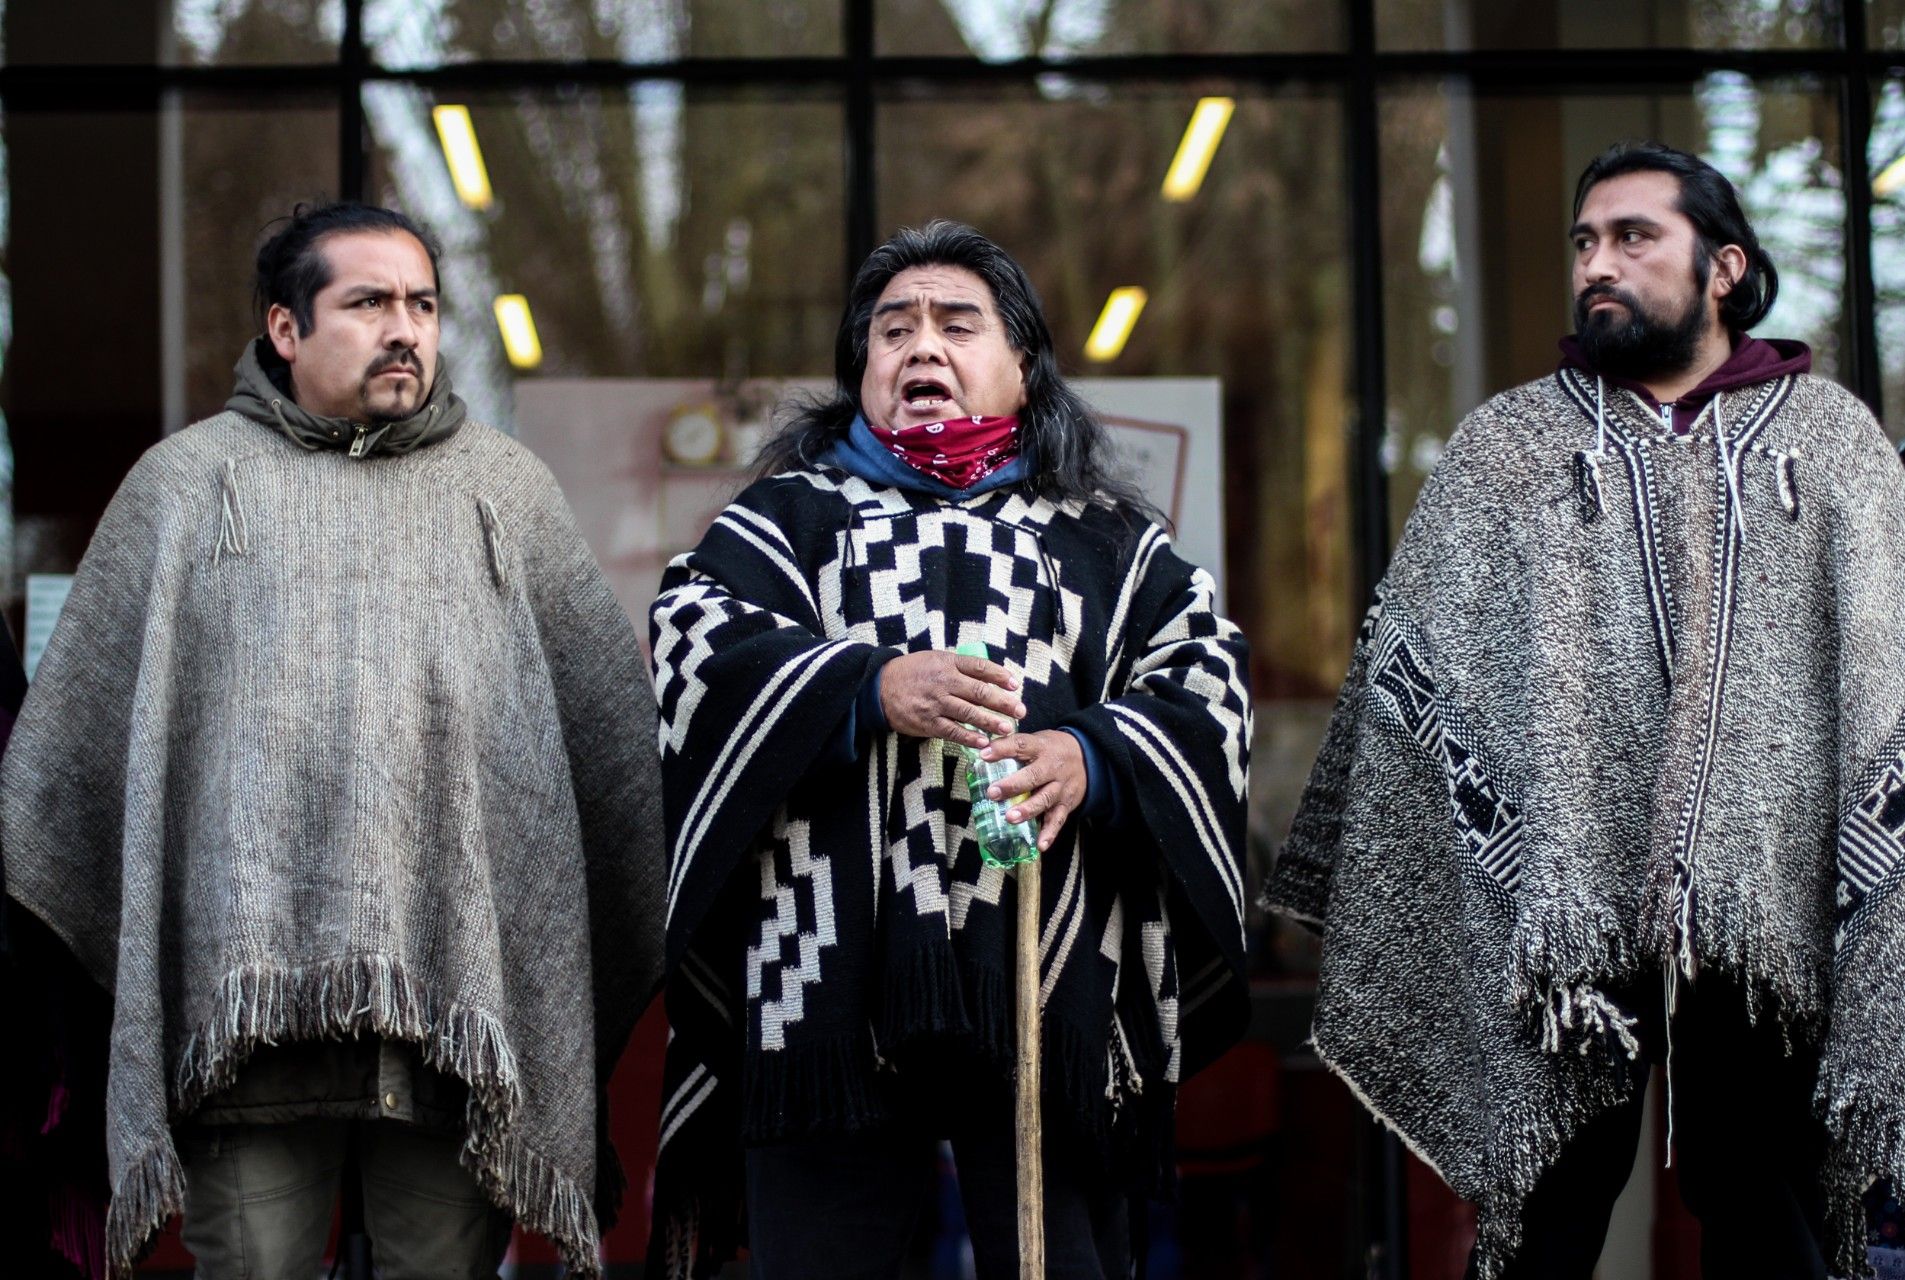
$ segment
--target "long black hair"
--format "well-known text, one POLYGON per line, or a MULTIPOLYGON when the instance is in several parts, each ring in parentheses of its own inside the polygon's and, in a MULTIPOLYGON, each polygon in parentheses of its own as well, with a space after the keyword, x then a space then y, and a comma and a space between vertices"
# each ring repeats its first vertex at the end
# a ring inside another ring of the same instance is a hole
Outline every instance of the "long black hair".
POLYGON ((1020 265, 996 244, 968 225, 937 219, 920 228, 903 228, 871 253, 855 275, 835 339, 835 386, 830 395, 794 401, 783 410, 776 431, 763 446, 754 469, 758 478, 813 465, 861 412, 860 389, 868 358, 872 312, 890 280, 905 270, 931 266, 964 268, 978 276, 990 289, 1011 347, 1023 360, 1025 403, 1019 413, 1021 450, 1030 465, 1020 487, 1030 495, 1057 501, 1091 501, 1162 523, 1163 517, 1135 486, 1113 471, 1109 433, 1089 406, 1067 385, 1058 368, 1053 341, 1037 293, 1020 265))
POLYGON ((1678 211, 1690 220, 1698 238, 1694 267, 1697 284, 1704 290, 1715 253, 1727 244, 1740 246, 1748 263, 1742 277, 1720 302, 1720 318, 1732 331, 1743 332, 1755 326, 1771 311, 1778 293, 1778 272, 1741 208, 1735 187, 1723 174, 1702 159, 1656 141, 1616 143, 1590 162, 1577 183, 1573 212, 1577 218, 1591 188, 1608 179, 1634 172, 1663 172, 1675 176, 1679 185, 1678 211))

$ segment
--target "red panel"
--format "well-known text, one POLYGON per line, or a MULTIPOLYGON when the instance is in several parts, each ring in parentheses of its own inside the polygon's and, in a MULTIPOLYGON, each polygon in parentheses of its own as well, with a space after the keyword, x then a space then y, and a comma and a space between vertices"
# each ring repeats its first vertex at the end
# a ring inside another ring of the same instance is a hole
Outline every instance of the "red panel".
POLYGON ((1474 1206, 1459 1198, 1429 1166, 1410 1154, 1407 1158, 1405 1193, 1408 1229, 1409 1275, 1412 1280, 1462 1280, 1476 1231, 1476 1212, 1474 1206))

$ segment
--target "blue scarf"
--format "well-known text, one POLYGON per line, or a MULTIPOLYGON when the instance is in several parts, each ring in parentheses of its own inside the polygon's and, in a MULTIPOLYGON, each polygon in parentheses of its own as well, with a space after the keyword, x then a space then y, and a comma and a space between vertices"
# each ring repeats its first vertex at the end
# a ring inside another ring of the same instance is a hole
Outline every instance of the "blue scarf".
POLYGON ((903 462, 875 438, 863 417, 857 414, 846 435, 832 443, 819 459, 821 463, 844 470, 864 480, 951 501, 964 500, 1019 483, 1027 477, 1030 465, 1024 452, 966 489, 955 488, 928 476, 903 462))

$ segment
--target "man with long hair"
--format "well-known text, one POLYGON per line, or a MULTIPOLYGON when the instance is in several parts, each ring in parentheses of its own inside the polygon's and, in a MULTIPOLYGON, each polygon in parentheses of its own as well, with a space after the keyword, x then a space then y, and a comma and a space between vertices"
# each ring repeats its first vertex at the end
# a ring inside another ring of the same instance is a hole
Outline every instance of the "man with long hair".
POLYGON ((1471 1271, 1485 1279, 1588 1280, 1633 1161, 1650 1070, 1665 1067, 1667 1128, 1682 1197, 1701 1222, 1704 1276, 1810 1280, 1864 1270, 1860 1194, 1871 1177, 1905 1170, 1905 806, 1905 470, 1867 409, 1839 386, 1811 375, 1805 345, 1749 336, 1774 304, 1778 277, 1725 177, 1696 157, 1653 143, 1613 147, 1580 176, 1570 237, 1576 328, 1555 374, 1496 396, 1463 421, 1417 503, 1363 628, 1337 711, 1268 891, 1268 903, 1320 927, 1325 940, 1314 1039, 1321 1056, 1482 1214, 1471 1271))
POLYGON ((950 1137, 980 1277, 1017 1275, 1011 1092, 1011 941, 1018 881, 984 859, 973 834, 964 751, 1017 763, 992 796, 1040 830, 1048 1275, 1086 1278, 1126 1274, 1130 1198, 1159 1176, 1175 1084, 1235 1039, 1243 1025, 1241 858, 1250 721, 1246 644, 1215 610, 1211 577, 1177 557, 1149 505, 1112 472, 1105 429, 1059 375, 1039 301, 1018 264, 972 228, 940 221, 895 235, 859 269, 839 327, 833 395, 796 409, 766 447, 757 479, 667 571, 652 617, 670 858, 667 998, 671 1023, 651 1259, 659 1276, 708 1271, 739 1242, 742 1203, 756 1276, 893 1277, 920 1212, 936 1140, 950 1137))

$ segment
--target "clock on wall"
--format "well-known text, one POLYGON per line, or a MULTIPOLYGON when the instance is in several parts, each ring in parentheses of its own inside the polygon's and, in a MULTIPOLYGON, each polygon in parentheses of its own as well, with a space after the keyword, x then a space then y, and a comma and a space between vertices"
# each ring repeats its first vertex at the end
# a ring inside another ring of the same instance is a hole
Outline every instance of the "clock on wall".
POLYGON ((664 430, 662 441, 664 454, 671 463, 687 466, 706 466, 717 462, 722 456, 726 433, 718 408, 711 404, 683 406, 671 415, 664 430))

